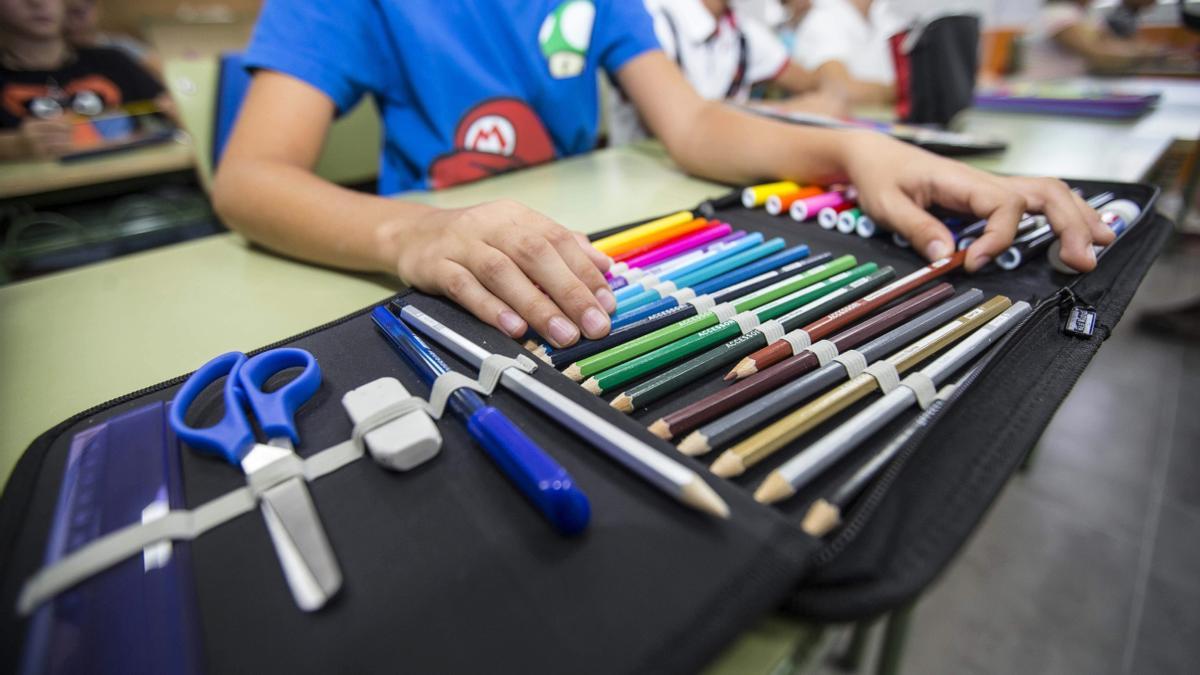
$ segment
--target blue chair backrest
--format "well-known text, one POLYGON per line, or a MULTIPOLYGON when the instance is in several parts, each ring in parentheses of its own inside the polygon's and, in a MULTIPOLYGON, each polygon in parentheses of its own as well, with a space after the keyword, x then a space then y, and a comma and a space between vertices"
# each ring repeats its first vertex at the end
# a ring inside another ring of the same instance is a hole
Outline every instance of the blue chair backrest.
POLYGON ((222 54, 219 58, 216 104, 212 141, 212 166, 216 169, 237 118, 238 113, 252 78, 245 68, 243 54, 235 52, 222 54))

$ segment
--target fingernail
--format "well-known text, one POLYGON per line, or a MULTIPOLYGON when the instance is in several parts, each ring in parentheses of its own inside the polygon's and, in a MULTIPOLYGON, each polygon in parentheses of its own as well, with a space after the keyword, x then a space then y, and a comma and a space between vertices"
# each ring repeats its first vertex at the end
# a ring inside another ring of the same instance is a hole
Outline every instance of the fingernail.
POLYGON ((616 309, 616 300, 614 294, 607 288, 600 288, 595 292, 595 296, 605 310, 610 313, 614 312, 616 309))
POLYGON ((498 321, 502 329, 510 336, 516 338, 521 337, 525 331, 525 325, 521 317, 511 310, 505 310, 500 313, 498 321))
POLYGON ((947 243, 939 239, 930 242, 925 251, 926 258, 932 261, 940 260, 950 254, 950 248, 947 243))
POLYGON ((989 263, 990 263, 992 259, 990 255, 984 254, 975 257, 973 267, 974 270, 978 270, 981 269, 989 263))
POLYGON ((604 313, 594 308, 589 308, 583 313, 582 322, 585 334, 592 338, 599 337, 606 333, 609 327, 609 319, 604 313))
POLYGON ((1096 253, 1094 248, 1089 245, 1086 250, 1086 256, 1093 266, 1097 263, 1096 253))
POLYGON ((563 317, 559 316, 555 316, 550 319, 548 323, 550 337, 556 344, 556 346, 561 347, 571 344, 578 338, 578 330, 575 325, 563 317))

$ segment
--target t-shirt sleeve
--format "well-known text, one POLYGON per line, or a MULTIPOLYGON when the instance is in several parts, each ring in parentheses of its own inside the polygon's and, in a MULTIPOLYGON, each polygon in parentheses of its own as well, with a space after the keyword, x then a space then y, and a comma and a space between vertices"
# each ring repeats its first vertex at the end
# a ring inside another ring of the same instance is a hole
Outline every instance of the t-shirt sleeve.
POLYGON ((385 86, 387 72, 400 72, 391 61, 392 45, 383 30, 385 23, 375 3, 368 0, 339 0, 335 2, 319 2, 300 0, 268 0, 262 9, 244 60, 247 68, 272 70, 294 77, 320 90, 332 99, 339 113, 347 111, 367 92, 381 92, 385 86))
POLYGON ((614 77, 618 70, 630 60, 646 52, 660 48, 655 32, 653 22, 642 0, 609 0, 599 5, 594 28, 592 44, 599 58, 598 64, 614 77))
POLYGON ((747 68, 746 77, 749 82, 756 83, 771 80, 779 75, 790 59, 786 49, 779 38, 766 26, 752 18, 745 18, 738 16, 738 24, 746 38, 747 52, 747 68))

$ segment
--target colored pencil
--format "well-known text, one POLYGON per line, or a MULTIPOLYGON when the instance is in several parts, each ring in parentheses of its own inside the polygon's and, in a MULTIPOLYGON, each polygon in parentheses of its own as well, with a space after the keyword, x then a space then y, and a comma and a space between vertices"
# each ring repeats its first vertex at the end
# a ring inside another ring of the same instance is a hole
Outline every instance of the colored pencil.
POLYGON ((705 256, 714 252, 726 249, 748 234, 743 230, 736 230, 728 234, 701 246, 663 260, 645 267, 636 267, 614 276, 609 281, 610 287, 614 292, 629 285, 637 282, 649 275, 659 275, 679 268, 701 259, 705 256))
POLYGON ((645 243, 611 257, 615 265, 653 254, 660 249, 672 249, 685 244, 697 237, 707 237, 711 240, 728 233, 726 231, 715 235, 710 234, 714 228, 720 229, 728 224, 698 218, 691 223, 701 222, 699 226, 666 239, 645 243))
POLYGON ((618 303, 664 282, 692 272, 763 244, 764 238, 761 233, 751 233, 733 242, 716 247, 686 264, 674 266, 660 275, 646 275, 635 283, 614 292, 618 303))
POLYGON ((859 217, 855 227, 855 232, 859 237, 867 239, 873 238, 878 233, 878 227, 874 220, 862 213, 859 217))
MULTIPOLYGON (((879 388, 879 382, 870 373, 862 373, 758 431, 720 455, 709 468, 718 476, 729 477, 738 475, 854 403, 864 398, 879 388)), ((927 335, 884 360, 901 374, 979 327, 1009 307, 1011 301, 1003 296, 996 296, 939 329, 927 335)))
MULTIPOLYGON (((586 528, 590 518, 590 505, 584 493, 575 486, 569 474, 518 427, 496 408, 486 405, 476 392, 466 389, 459 389, 450 394, 450 409, 463 422, 472 438, 481 446, 506 476, 558 531, 564 534, 575 534, 586 528)), ((381 305, 371 312, 372 318, 389 343, 414 369, 430 388, 439 376, 449 371, 448 366, 406 325, 381 305)))
POLYGON ((760 323, 782 316, 861 277, 874 273, 878 267, 873 263, 867 263, 848 271, 841 273, 805 288, 798 292, 749 311, 745 317, 746 327, 736 317, 677 340, 607 370, 601 371, 584 382, 583 387, 593 393, 598 394, 654 372, 698 352, 736 337, 744 332, 749 332, 760 323))
POLYGON ((747 208, 754 208, 762 205, 772 195, 781 195, 797 191, 802 187, 791 181, 780 181, 747 187, 742 192, 742 204, 747 208))
POLYGON ((860 465, 858 469, 827 497, 819 498, 811 504, 802 521, 801 528, 812 537, 822 537, 841 525, 843 512, 870 483, 874 482, 884 469, 892 464, 914 436, 930 426, 938 419, 946 406, 946 402, 953 393, 971 374, 967 373, 956 383, 947 385, 938 391, 926 409, 922 411, 876 453, 860 465))
MULTIPOLYGON (((770 473, 756 491, 755 499, 762 503, 774 503, 788 498, 832 464, 917 401, 917 396, 913 389, 903 385, 897 387, 827 434, 770 473)), ((919 371, 935 387, 980 354, 1030 313, 1031 309, 1027 302, 1018 302, 963 339, 960 343, 919 371)))
POLYGON ((852 256, 843 256, 811 269, 797 276, 781 280, 755 292, 652 332, 576 362, 563 371, 569 378, 578 381, 593 374, 612 367, 652 350, 708 328, 719 324, 718 311, 728 311, 734 314, 741 313, 801 292, 806 287, 855 266, 857 260, 852 256))
POLYGON ((592 242, 593 246, 605 254, 610 256, 621 253, 651 241, 658 241, 683 233, 674 229, 682 225, 690 224, 696 220, 691 212, 681 211, 619 232, 592 242), (674 233, 665 237, 660 235, 664 232, 674 233))
POLYGON ((614 347, 633 339, 702 313, 701 307, 713 306, 732 301, 760 290, 828 262, 833 257, 828 252, 795 262, 727 287, 717 292, 701 296, 677 306, 646 317, 634 323, 617 327, 617 321, 613 321, 614 329, 608 336, 594 340, 581 339, 577 344, 567 348, 555 350, 544 346, 533 349, 535 355, 557 368, 562 368, 582 359, 614 347))
POLYGON ((633 309, 650 304, 682 289, 691 289, 695 285, 714 278, 747 264, 781 251, 786 245, 782 238, 774 238, 759 245, 733 255, 716 260, 690 272, 673 272, 663 276, 660 284, 618 302, 617 310, 613 316, 619 316, 633 309))
POLYGON ((824 192, 822 188, 814 186, 809 186, 784 194, 770 195, 765 202, 765 207, 766 212, 772 215, 779 215, 786 212, 795 201, 820 194, 824 192))
POLYGON ((610 279, 623 274, 631 269, 644 268, 695 249, 732 233, 734 229, 729 224, 710 221, 709 225, 692 233, 686 234, 666 242, 646 252, 625 257, 615 262, 606 273, 610 279))
MULTIPOLYGON (((722 518, 729 518, 729 508, 723 499, 695 472, 538 380, 535 376, 512 368, 503 371, 500 384, 583 440, 604 453, 660 490, 686 505, 722 518)), ((400 307, 400 316, 430 339, 477 369, 490 353, 479 345, 447 327, 415 307, 409 305, 400 307)))
MULTIPOLYGON (((840 314, 826 318, 838 328, 847 325, 935 279, 961 267, 965 259, 965 252, 957 252, 948 257, 941 259, 919 269, 844 308, 840 314)), ((744 359, 726 376, 727 380, 745 378, 795 354, 793 343, 787 339, 779 339, 744 359)), ((804 327, 804 332, 811 332, 812 327, 804 327)))
POLYGON ((837 231, 843 234, 853 234, 858 219, 862 214, 861 209, 855 207, 846 210, 840 213, 836 225, 837 231))
MULTIPOLYGON (((734 384, 683 408, 663 416, 650 425, 649 430, 660 438, 669 439, 691 430, 820 366, 822 360, 810 349, 805 349, 767 372, 734 384)), ((873 338, 934 305, 944 301, 955 293, 951 284, 942 283, 922 293, 829 338, 830 342, 839 354, 873 338)), ((819 339, 824 336, 819 334, 812 337, 819 339)))
MULTIPOLYGON (((718 369, 737 360, 739 356, 746 354, 767 343, 764 327, 759 327, 696 356, 624 392, 612 401, 612 407, 627 413, 639 407, 648 405, 718 369)), ((776 319, 781 331, 808 324, 818 317, 828 314, 895 278, 892 267, 884 267, 867 276, 860 277, 830 293, 776 319)))
MULTIPOLYGON (((678 444, 679 451, 692 456, 704 454, 715 448, 723 447, 847 378, 850 373, 840 361, 831 361, 802 377, 783 379, 793 368, 797 371, 806 370, 798 364, 806 355, 800 354, 774 368, 740 382, 729 389, 741 386, 756 387, 753 404, 742 405, 710 422, 705 422, 678 444)), ((982 302, 983 291, 972 289, 924 312, 919 316, 855 349, 866 363, 872 363, 931 332, 982 302)), ((840 350, 844 355, 851 348, 840 350)))
POLYGON ((791 204, 788 212, 791 218, 797 221, 804 221, 810 218, 814 218, 822 208, 835 207, 844 203, 850 201, 843 191, 832 191, 798 200, 791 204))

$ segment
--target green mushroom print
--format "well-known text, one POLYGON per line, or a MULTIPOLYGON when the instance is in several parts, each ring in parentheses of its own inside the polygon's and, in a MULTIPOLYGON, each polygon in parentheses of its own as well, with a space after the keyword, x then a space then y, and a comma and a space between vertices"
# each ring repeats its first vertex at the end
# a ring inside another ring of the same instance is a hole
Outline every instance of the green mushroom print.
POLYGON ((586 53, 589 46, 595 14, 595 8, 591 0, 566 0, 545 18, 540 29, 538 38, 541 50, 547 60, 550 74, 558 80, 577 76, 584 70, 586 53))

